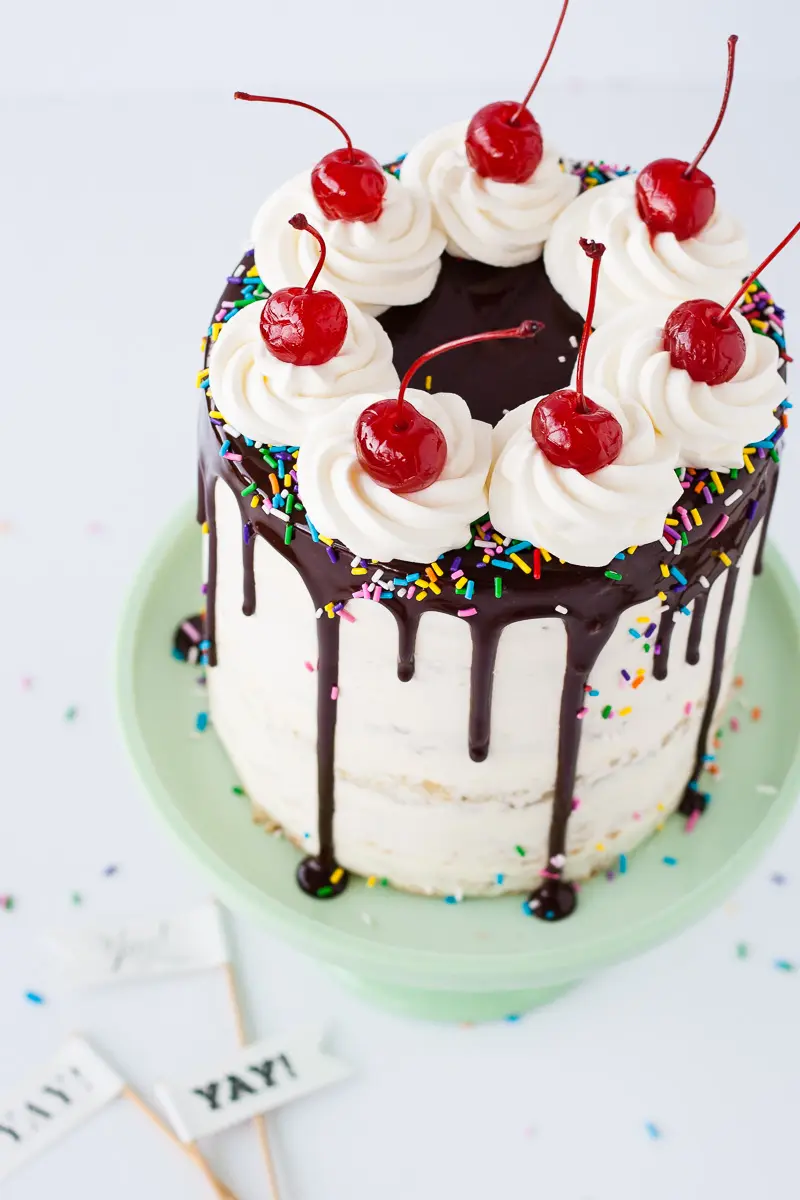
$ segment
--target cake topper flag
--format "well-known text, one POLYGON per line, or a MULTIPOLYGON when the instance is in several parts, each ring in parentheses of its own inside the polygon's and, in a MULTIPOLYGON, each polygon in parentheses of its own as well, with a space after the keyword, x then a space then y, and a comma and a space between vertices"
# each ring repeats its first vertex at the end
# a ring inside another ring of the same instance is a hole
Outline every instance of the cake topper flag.
POLYGON ((159 1083, 156 1092, 180 1139, 189 1142, 216 1133, 340 1080, 350 1073, 348 1066, 321 1050, 322 1031, 318 1029, 300 1029, 283 1036, 269 1039, 238 1049, 223 1061, 199 1068, 189 1079, 174 1083, 159 1083))
POLYGON ((82 1037, 76 1035, 69 1038, 52 1060, 24 1082, 0 1098, 0 1181, 47 1149, 113 1100, 123 1098, 133 1101, 169 1139, 175 1142, 199 1167, 220 1200, 236 1200, 234 1194, 215 1177, 195 1145, 185 1146, 175 1138, 173 1133, 125 1081, 82 1037))
MULTIPOLYGON (((244 1022, 221 913, 216 903, 211 900, 177 916, 165 918, 131 920, 111 928, 62 933, 51 938, 51 945, 69 981, 75 986, 96 986, 110 983, 151 979, 220 967, 224 969, 240 1046, 246 1043, 244 1022)), ((255 1123, 273 1200, 278 1200, 278 1186, 266 1126, 263 1119, 257 1119, 255 1123)))
POLYGON ((210 901, 174 917, 132 920, 112 928, 60 933, 51 939, 52 949, 69 981, 76 986, 93 986, 122 981, 149 979, 225 966, 229 957, 221 915, 216 904, 210 901))
POLYGON ((122 1095, 126 1083, 92 1049, 82 1038, 72 1037, 63 1046, 53 1060, 0 1099, 0 1180, 4 1180, 15 1170, 70 1132, 112 1100, 122 1095))

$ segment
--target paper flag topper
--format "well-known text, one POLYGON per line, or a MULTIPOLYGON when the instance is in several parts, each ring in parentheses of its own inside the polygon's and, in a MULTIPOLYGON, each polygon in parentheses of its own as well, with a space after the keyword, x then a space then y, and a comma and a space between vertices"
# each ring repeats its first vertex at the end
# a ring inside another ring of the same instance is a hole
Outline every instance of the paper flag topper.
POLYGON ((58 1140, 123 1092, 126 1084, 81 1037, 71 1037, 52 1061, 29 1079, 0 1098, 0 1180, 7 1178, 12 1172, 58 1140))
POLYGON ((321 1048, 322 1031, 318 1029, 300 1029, 281 1037, 271 1038, 233 1051, 227 1059, 208 1068, 201 1068, 188 1080, 178 1083, 158 1083, 156 1092, 178 1135, 185 1142, 196 1140, 224 1129, 344 1078, 351 1071, 347 1065, 324 1053, 321 1048))
POLYGON ((63 933, 51 939, 51 944, 69 981, 75 986, 92 986, 118 981, 145 979, 213 968, 227 963, 228 953, 221 915, 215 902, 207 902, 189 911, 170 918, 133 920, 112 928, 63 933))

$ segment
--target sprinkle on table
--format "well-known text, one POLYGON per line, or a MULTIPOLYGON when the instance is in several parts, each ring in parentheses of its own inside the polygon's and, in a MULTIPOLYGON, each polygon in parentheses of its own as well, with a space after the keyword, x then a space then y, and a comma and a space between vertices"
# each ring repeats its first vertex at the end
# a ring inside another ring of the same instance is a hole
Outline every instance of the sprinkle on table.
POLYGON ((40 1006, 45 1003, 45 999, 40 993, 32 991, 25 992, 25 997, 28 1002, 35 1005, 40 1006))

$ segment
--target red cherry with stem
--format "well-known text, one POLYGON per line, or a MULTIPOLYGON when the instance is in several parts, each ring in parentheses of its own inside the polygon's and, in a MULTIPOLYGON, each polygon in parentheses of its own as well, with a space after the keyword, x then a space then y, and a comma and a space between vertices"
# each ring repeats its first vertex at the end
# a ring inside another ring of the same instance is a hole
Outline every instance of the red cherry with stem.
POLYGON ((532 412, 531 431, 537 444, 547 459, 556 466, 574 469, 584 475, 589 475, 612 463, 620 454, 623 443, 622 427, 612 413, 596 404, 586 396, 583 388, 585 358, 595 306, 601 258, 606 249, 603 244, 581 238, 579 244, 592 262, 589 301, 578 354, 575 389, 561 389, 540 400, 532 412))
POLYGON ((381 400, 365 409, 359 417, 355 432, 357 456, 363 469, 376 483, 398 494, 412 493, 428 487, 441 476, 447 457, 447 443, 441 428, 411 405, 405 403, 405 393, 412 377, 426 362, 450 350, 485 341, 513 338, 534 338, 544 327, 540 322, 525 320, 517 327, 472 335, 445 343, 421 355, 407 369, 402 379, 397 398, 381 400))
POLYGON ((543 152, 543 141, 540 126, 526 106, 546 67, 553 50, 566 14, 569 0, 564 0, 558 22, 543 62, 530 88, 521 102, 509 101, 491 103, 481 108, 470 121, 466 136, 466 154, 469 163, 479 176, 503 183, 523 183, 533 175, 541 160, 543 152))
POLYGON ((670 352, 670 362, 673 367, 685 370, 693 381, 713 385, 727 382, 735 377, 745 360, 746 348, 744 335, 730 314, 722 320, 723 306, 713 301, 697 299, 679 304, 666 319, 663 332, 663 347, 670 352))
POLYGON ((323 157, 311 171, 311 183, 314 196, 325 217, 331 220, 374 222, 381 216, 383 199, 387 186, 387 177, 379 162, 365 151, 355 148, 348 133, 338 121, 324 110, 305 102, 283 97, 255 95, 236 91, 233 98, 242 100, 286 104, 306 109, 324 117, 338 129, 346 141, 346 147, 331 152, 323 157))
POLYGON ((672 367, 686 370, 692 380, 714 386, 731 381, 745 362, 746 345, 743 333, 731 316, 732 309, 769 263, 775 258, 800 230, 799 222, 746 280, 724 308, 714 301, 698 299, 685 302, 677 306, 668 317, 664 327, 664 349, 669 351, 672 367))
POLYGON ((728 37, 728 61, 725 87, 720 109, 714 126, 704 145, 691 163, 671 158, 664 158, 653 161, 640 171, 636 179, 635 190, 638 213, 652 235, 663 232, 673 233, 679 242, 696 236, 709 223, 715 208, 715 189, 712 179, 697 166, 715 139, 725 114, 733 80, 737 35, 728 37))
POLYGON ((313 169, 311 177, 313 193, 324 215, 330 220, 372 223, 380 217, 383 207, 383 199, 387 186, 387 177, 380 164, 374 157, 361 150, 342 148, 326 154, 313 169))
POLYGON ((341 299, 329 290, 314 291, 313 287, 324 265, 326 254, 325 242, 319 231, 309 224, 305 216, 298 212, 288 222, 293 228, 311 233, 319 243, 320 254, 316 267, 304 288, 290 287, 275 291, 265 302, 260 319, 261 336, 272 355, 281 361, 297 366, 321 366, 333 359, 342 348, 348 329, 347 312, 341 299))

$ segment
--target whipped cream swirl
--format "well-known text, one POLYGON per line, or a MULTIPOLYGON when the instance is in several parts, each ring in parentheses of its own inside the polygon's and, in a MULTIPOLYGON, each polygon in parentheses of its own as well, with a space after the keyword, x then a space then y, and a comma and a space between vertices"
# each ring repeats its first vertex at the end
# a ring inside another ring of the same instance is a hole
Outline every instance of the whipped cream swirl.
POLYGON ((468 121, 450 125, 427 136, 410 151, 400 169, 404 185, 427 194, 433 206, 435 223, 446 235, 448 253, 500 267, 514 266, 537 259, 558 215, 577 196, 580 185, 578 177, 564 171, 553 148, 545 143, 543 157, 530 179, 520 184, 501 183, 479 176, 468 163, 465 146, 468 121))
POLYGON ((669 353, 663 347, 663 325, 673 305, 658 302, 626 311, 590 336, 585 369, 585 389, 595 402, 607 408, 620 401, 641 403, 659 432, 675 442, 678 452, 678 465, 708 468, 737 468, 743 465, 743 447, 770 436, 776 425, 774 410, 787 396, 787 387, 779 373, 780 358, 777 346, 771 338, 756 333, 737 309, 731 314, 745 337, 746 357, 742 367, 730 382, 714 385, 693 381, 686 371, 671 365, 669 353))
POLYGON ((661 536, 665 517, 683 493, 675 471, 675 447, 656 432, 645 410, 638 406, 611 402, 607 405, 623 427, 623 449, 615 462, 588 476, 551 464, 531 435, 531 417, 539 397, 511 410, 493 431, 494 466, 490 480, 489 511, 493 525, 506 536, 527 540, 572 564, 593 567, 605 566, 615 555, 633 545, 647 544, 661 536))
POLYGON ((672 233, 659 233, 652 236, 636 210, 635 176, 628 175, 585 191, 557 219, 544 249, 544 264, 551 283, 573 309, 584 316, 588 300, 591 263, 578 245, 581 236, 602 242, 606 247, 600 278, 594 325, 600 326, 629 304, 645 302, 664 296, 676 303, 701 296, 726 304, 750 269, 748 246, 741 225, 717 206, 710 220, 697 237, 680 242, 672 233))
POLYGON ((359 395, 344 402, 333 413, 313 425, 301 446, 297 462, 298 489, 310 519, 321 534, 338 539, 360 557, 385 561, 396 559, 429 564, 445 551, 465 545, 470 536, 470 524, 487 511, 486 481, 491 459, 491 430, 488 424, 473 419, 464 400, 456 394, 407 389, 404 400, 443 429, 447 445, 447 460, 442 475, 430 486, 410 494, 396 494, 375 482, 361 467, 356 451, 355 425, 362 410, 387 397, 385 393, 359 395))
POLYGON ((438 277, 446 238, 434 227, 431 207, 426 195, 410 189, 388 174, 381 216, 374 222, 328 220, 317 206, 307 171, 284 184, 263 204, 254 221, 253 238, 256 265, 266 286, 273 291, 285 286, 304 286, 316 265, 319 253, 315 238, 288 225, 290 217, 301 211, 322 234, 327 244, 327 259, 316 286, 348 299, 372 315, 378 315, 390 306, 412 304, 422 301, 431 293, 438 277))
POLYGON ((391 340, 376 320, 344 300, 349 325, 344 343, 337 356, 321 366, 293 366, 274 357, 261 336, 259 321, 265 303, 253 303, 225 323, 212 350, 209 365, 210 390, 216 407, 235 428, 254 441, 295 446, 304 440, 313 424, 338 407, 345 398, 368 390, 386 390, 389 396, 398 388, 398 375, 393 365, 391 340))

